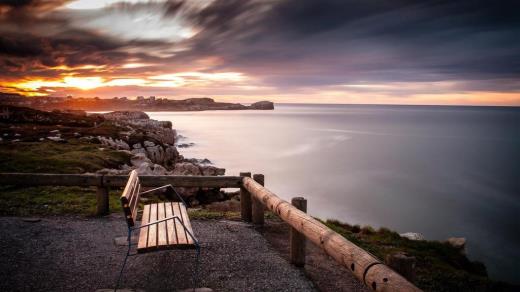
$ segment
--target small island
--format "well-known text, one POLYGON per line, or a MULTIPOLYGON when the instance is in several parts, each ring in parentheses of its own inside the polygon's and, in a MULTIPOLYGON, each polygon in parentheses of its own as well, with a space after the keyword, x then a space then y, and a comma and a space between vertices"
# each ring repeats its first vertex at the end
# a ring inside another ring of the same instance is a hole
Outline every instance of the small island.
POLYGON ((274 110, 274 103, 270 101, 261 101, 246 105, 238 103, 219 102, 207 97, 201 98, 191 98, 180 100, 162 98, 137 96, 136 99, 130 99, 126 97, 114 97, 109 99, 105 99, 97 97, 93 98, 76 98, 71 96, 63 97, 55 97, 51 96, 39 97, 28 97, 16 94, 12 94, 0 93, 0 104, 5 105, 27 107, 42 110, 73 110, 96 111, 133 111, 137 110, 142 111, 195 111, 218 110, 274 110))

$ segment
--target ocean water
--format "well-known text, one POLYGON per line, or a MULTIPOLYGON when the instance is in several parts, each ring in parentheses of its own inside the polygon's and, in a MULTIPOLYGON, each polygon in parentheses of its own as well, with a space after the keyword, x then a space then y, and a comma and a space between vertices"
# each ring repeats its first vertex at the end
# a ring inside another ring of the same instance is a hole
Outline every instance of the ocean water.
POLYGON ((304 196, 308 201, 308 213, 321 218, 334 218, 353 224, 383 226, 402 232, 419 232, 429 239, 443 240, 449 237, 466 237, 469 258, 484 262, 493 278, 520 283, 520 271, 517 267, 520 257, 520 108, 411 106, 325 105, 276 105, 275 111, 150 112, 151 118, 172 121, 179 134, 187 137, 184 142, 194 142, 195 146, 178 150, 187 158, 208 158, 216 165, 227 169, 227 174, 236 175, 241 171, 264 174, 268 188, 286 200, 296 196, 304 196))

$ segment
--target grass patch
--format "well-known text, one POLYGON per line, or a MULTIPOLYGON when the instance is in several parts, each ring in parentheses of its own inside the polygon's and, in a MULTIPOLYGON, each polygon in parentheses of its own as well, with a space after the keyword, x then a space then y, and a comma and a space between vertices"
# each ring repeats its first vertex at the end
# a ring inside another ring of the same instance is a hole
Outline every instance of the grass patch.
POLYGON ((129 164, 130 159, 130 155, 124 152, 107 149, 100 150, 100 145, 84 143, 77 140, 71 140, 67 143, 45 142, 21 142, 14 144, 0 144, 0 172, 20 172, 27 173, 31 172, 48 173, 75 173, 94 172, 103 168, 116 168, 124 163, 129 164))
POLYGON ((351 225, 334 220, 321 221, 329 227, 360 247, 368 251, 384 262, 387 255, 397 252, 403 252, 417 259, 415 284, 420 288, 426 291, 512 291, 516 288, 504 283, 489 279, 484 264, 476 261, 471 261, 457 249, 446 243, 435 241, 414 241, 402 237, 397 233, 386 228, 375 230, 370 226, 361 227, 357 225, 351 225))
POLYGON ((240 213, 241 212, 231 211, 214 211, 203 209, 188 209, 188 214, 191 220, 192 219, 228 219, 237 220, 241 218, 240 213))
MULTIPOLYGON (((0 216, 23 216, 46 215, 83 215, 90 216, 95 214, 96 208, 96 188, 66 187, 23 187, 2 186, 0 189, 0 216)), ((112 190, 109 192, 110 212, 122 212, 119 198, 121 194, 121 190, 112 190)))

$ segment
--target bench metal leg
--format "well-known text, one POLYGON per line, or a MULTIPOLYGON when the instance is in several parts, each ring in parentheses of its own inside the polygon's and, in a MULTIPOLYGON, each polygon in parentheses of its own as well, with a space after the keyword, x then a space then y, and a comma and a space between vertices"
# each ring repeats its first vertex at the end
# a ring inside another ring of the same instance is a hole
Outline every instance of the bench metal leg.
POLYGON ((129 232, 128 235, 128 249, 122 266, 117 280, 116 285, 114 289, 114 292, 116 292, 119 287, 119 286, 122 276, 127 260, 130 255, 131 245, 131 232, 129 232))

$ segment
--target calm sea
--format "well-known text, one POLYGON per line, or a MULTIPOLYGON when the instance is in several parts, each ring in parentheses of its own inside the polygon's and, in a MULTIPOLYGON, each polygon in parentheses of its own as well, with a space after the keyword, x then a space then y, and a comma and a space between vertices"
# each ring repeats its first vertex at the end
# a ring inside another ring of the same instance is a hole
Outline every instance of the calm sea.
POLYGON ((267 187, 286 200, 297 195, 307 197, 309 213, 320 218, 334 218, 353 224, 383 226, 402 232, 419 232, 429 239, 443 240, 449 237, 466 237, 469 257, 484 262, 493 278, 520 283, 520 219, 520 108, 411 106, 307 105, 276 105, 275 111, 238 111, 170 112, 149 113, 152 118, 172 121, 179 134, 188 137, 184 142, 196 143, 193 147, 179 150, 185 157, 208 158, 218 166, 227 168, 227 174, 236 175, 242 170, 265 174, 267 187))

